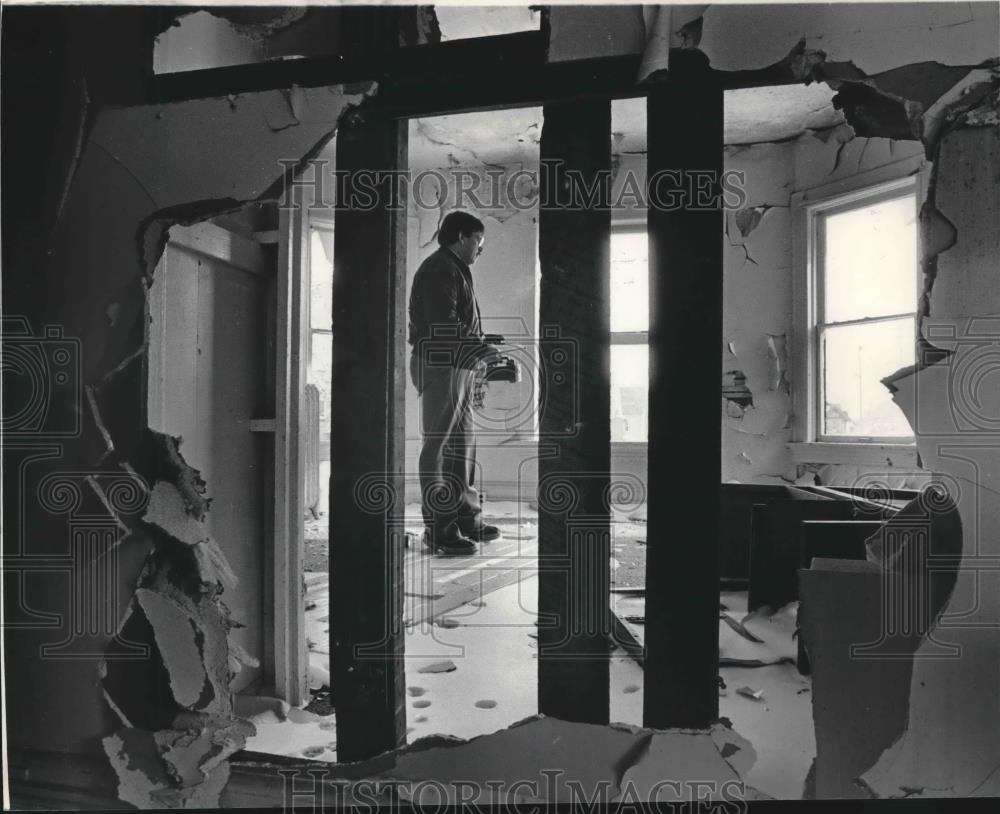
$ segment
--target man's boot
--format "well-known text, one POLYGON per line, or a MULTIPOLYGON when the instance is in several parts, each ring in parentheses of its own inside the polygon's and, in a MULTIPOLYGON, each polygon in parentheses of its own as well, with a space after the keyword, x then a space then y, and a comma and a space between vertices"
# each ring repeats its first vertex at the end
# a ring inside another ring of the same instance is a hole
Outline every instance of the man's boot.
POLYGON ((452 521, 442 528, 427 527, 424 531, 424 544, 433 553, 448 556, 466 556, 477 553, 478 548, 476 542, 462 534, 456 521, 452 521))

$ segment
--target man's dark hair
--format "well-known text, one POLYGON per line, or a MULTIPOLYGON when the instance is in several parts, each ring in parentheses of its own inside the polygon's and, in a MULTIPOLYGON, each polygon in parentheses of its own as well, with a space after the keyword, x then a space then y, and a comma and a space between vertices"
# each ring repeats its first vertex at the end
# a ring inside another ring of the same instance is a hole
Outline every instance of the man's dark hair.
POLYGON ((438 235, 438 242, 440 246, 449 246, 464 236, 485 231, 484 225, 478 218, 466 212, 460 211, 454 211, 446 215, 441 224, 438 235))

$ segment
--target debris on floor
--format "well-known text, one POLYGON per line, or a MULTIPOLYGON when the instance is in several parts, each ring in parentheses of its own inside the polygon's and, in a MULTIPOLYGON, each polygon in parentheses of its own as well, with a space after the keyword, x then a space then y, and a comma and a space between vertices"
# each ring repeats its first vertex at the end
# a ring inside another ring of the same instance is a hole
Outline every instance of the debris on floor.
POLYGON ((748 741, 720 722, 708 730, 652 730, 618 724, 607 726, 568 722, 536 714, 497 732, 463 741, 415 743, 392 754, 392 766, 371 777, 375 780, 391 780, 403 799, 417 804, 430 801, 418 796, 432 780, 434 784, 435 804, 496 804, 516 802, 534 803, 632 800, 636 801, 704 799, 706 789, 711 800, 722 800, 727 792, 750 800, 768 797, 745 784, 743 777, 757 755, 748 741), (664 766, 677 781, 664 783, 664 766), (503 770, 498 775, 496 755, 503 755, 503 770), (545 771, 545 766, 560 766, 560 772, 545 771), (470 790, 477 795, 470 800, 467 795, 470 790), (693 778, 705 781, 700 788, 693 778))
POLYGON ((763 700, 763 693, 748 686, 743 686, 736 689, 737 694, 750 699, 757 701, 763 700))
POLYGON ((329 689, 330 685, 330 675, 328 670, 317 664, 310 661, 308 669, 308 675, 309 689, 314 690, 329 689))
POLYGON ((749 641, 759 644, 763 644, 763 640, 757 637, 747 630, 743 623, 734 619, 724 612, 720 614, 720 618, 731 628, 749 641))
POLYGON ((420 668, 417 672, 426 674, 431 673, 451 672, 457 669, 456 665, 451 660, 432 663, 420 668))
POLYGON ((292 707, 284 720, 269 709, 249 718, 257 733, 246 740, 245 750, 294 757, 304 757, 331 763, 336 762, 336 724, 334 715, 322 716, 306 710, 292 707))

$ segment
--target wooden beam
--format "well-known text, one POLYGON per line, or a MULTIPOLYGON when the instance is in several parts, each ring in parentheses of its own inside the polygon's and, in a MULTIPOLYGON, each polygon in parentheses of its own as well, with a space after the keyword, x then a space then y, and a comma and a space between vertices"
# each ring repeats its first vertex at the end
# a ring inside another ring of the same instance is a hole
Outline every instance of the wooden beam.
MULTIPOLYGON (((650 358, 646 640, 643 723, 650 727, 705 727, 718 717, 718 617, 720 514, 719 360, 721 356, 723 211, 719 202, 704 209, 694 195, 685 195, 682 206, 670 206, 665 184, 648 210, 650 273, 650 358)), ((697 172, 707 172, 709 195, 718 193, 723 164, 723 90, 711 74, 702 53, 673 54, 668 78, 649 87, 647 177, 664 172, 682 173, 685 180, 697 172)))
POLYGON ((221 261, 235 268, 255 275, 267 277, 274 273, 273 260, 269 264, 265 254, 258 243, 241 235, 210 223, 204 222, 185 227, 178 225, 171 227, 169 231, 169 243, 182 247, 188 251, 221 261))
POLYGON ((539 712, 566 720, 605 724, 609 721, 609 644, 612 633, 610 607, 610 508, 608 502, 610 458, 610 292, 609 253, 611 216, 608 199, 583 207, 566 195, 570 170, 588 187, 602 175, 610 178, 610 100, 545 105, 540 150, 542 163, 553 170, 540 172, 542 205, 539 213, 540 303, 540 353, 543 377, 540 408, 540 435, 556 452, 539 459, 539 597, 538 686, 539 712))
POLYGON ((421 115, 508 106, 538 104, 554 100, 640 95, 645 91, 635 85, 641 54, 548 64, 546 57, 548 39, 541 31, 511 34, 397 48, 372 48, 351 53, 157 75, 149 79, 146 93, 151 104, 300 87, 315 87, 378 81, 379 91, 369 103, 399 115, 421 115))
MULTIPOLYGON (((341 43, 331 45, 330 55, 151 75, 146 80, 145 96, 150 104, 301 87, 314 87, 377 81, 380 86, 376 103, 401 115, 422 115, 590 98, 642 96, 646 89, 636 85, 642 53, 549 63, 547 57, 550 35, 546 16, 540 30, 400 47, 399 28, 409 9, 347 7, 343 11, 341 43)), ((801 83, 791 55, 761 69, 710 72, 723 90, 801 83)), ((687 49, 670 49, 670 65, 691 55, 687 49)))
MULTIPOLYGON (((377 187, 378 200, 369 209, 338 207, 335 215, 333 299, 333 352, 330 503, 331 671, 337 722, 337 749, 339 761, 360 761, 401 745, 405 738, 405 686, 402 621, 404 532, 403 521, 405 298, 405 215, 398 217, 389 204, 389 182, 377 187)), ((390 170, 406 166, 406 123, 370 112, 354 114, 337 132, 337 168, 346 172, 390 170)))

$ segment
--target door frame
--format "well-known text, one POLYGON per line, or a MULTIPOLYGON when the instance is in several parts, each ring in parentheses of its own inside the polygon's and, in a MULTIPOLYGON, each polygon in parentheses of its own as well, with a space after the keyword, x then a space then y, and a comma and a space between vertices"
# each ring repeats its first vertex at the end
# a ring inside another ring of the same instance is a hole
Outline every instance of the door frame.
POLYGON ((303 564, 304 546, 304 500, 305 464, 302 446, 305 412, 303 389, 307 379, 310 281, 308 263, 308 210, 303 206, 302 187, 292 185, 292 206, 279 208, 278 265, 276 280, 276 301, 275 384, 273 553, 273 649, 274 689, 276 696, 295 706, 305 704, 308 688, 308 660, 306 642, 303 564))

